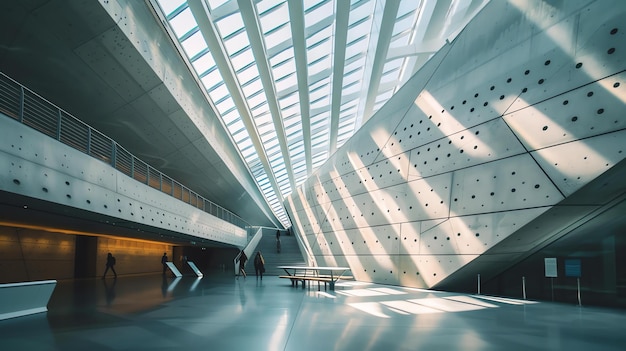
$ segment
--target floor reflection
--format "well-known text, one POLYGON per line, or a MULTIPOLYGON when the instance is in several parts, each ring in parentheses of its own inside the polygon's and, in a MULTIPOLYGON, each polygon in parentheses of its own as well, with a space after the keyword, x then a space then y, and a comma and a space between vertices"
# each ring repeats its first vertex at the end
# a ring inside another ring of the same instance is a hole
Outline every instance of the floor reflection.
POLYGON ((465 295, 356 282, 338 283, 335 291, 321 291, 291 287, 290 282, 271 276, 262 279, 236 279, 225 272, 197 277, 172 278, 156 275, 59 282, 48 305, 49 312, 0 322, 1 350, 193 350, 238 350, 251 349, 296 351, 323 350, 530 350, 623 350, 626 340, 623 328, 626 323, 626 315, 621 311, 473 295, 465 295))

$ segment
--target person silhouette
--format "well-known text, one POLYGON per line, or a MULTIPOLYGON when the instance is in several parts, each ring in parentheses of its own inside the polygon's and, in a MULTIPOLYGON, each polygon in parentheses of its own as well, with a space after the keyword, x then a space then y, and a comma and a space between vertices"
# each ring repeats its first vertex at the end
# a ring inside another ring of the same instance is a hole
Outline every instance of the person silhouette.
POLYGON ((108 272, 110 268, 114 275, 114 278, 117 278, 117 275, 114 267, 116 263, 116 260, 114 256, 109 252, 107 255, 106 268, 102 277, 104 280, 108 272))
POLYGON ((264 266, 265 262, 263 257, 260 251, 258 251, 256 255, 254 260, 255 274, 257 278, 260 276, 261 281, 265 270, 264 266))
POLYGON ((163 275, 165 275, 167 270, 167 266, 168 258, 166 253, 165 252, 161 258, 161 262, 163 267, 163 275))
POLYGON ((246 263, 248 258, 243 249, 242 248, 241 253, 239 259, 239 273, 244 276, 245 279, 247 275, 245 271, 245 263, 246 263))

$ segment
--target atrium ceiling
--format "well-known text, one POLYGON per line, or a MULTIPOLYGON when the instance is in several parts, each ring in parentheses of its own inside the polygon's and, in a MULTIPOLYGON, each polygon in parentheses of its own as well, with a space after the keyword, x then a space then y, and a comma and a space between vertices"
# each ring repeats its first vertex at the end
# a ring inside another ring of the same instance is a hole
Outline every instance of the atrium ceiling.
POLYGON ((215 114, 219 116, 270 208, 286 228, 291 224, 283 208, 283 200, 301 184, 339 148, 447 41, 451 41, 489 0, 288 0, 148 0, 204 92, 215 114))

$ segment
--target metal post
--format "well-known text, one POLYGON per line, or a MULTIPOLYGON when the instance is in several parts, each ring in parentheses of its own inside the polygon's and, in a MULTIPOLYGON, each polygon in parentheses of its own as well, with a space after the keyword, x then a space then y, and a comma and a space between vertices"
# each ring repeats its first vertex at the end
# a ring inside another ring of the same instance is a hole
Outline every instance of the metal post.
POLYGON ((580 282, 580 278, 577 278, 577 293, 578 301, 578 305, 581 306, 581 293, 580 282))
POLYGON ((480 274, 478 274, 477 277, 477 287, 478 295, 482 294, 481 293, 481 287, 480 278, 480 274))
POLYGON ((525 278, 523 275, 522 280, 523 297, 523 298, 525 301, 527 297, 526 294, 526 285, 525 278))

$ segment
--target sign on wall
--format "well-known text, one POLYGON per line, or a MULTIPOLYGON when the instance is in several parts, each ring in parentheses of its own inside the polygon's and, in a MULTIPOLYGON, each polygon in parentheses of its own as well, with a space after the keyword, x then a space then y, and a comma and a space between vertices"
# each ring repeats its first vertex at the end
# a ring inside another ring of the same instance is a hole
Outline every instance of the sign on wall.
POLYGON ((557 266, 557 259, 555 258, 544 258, 545 270, 545 277, 558 277, 557 266))

